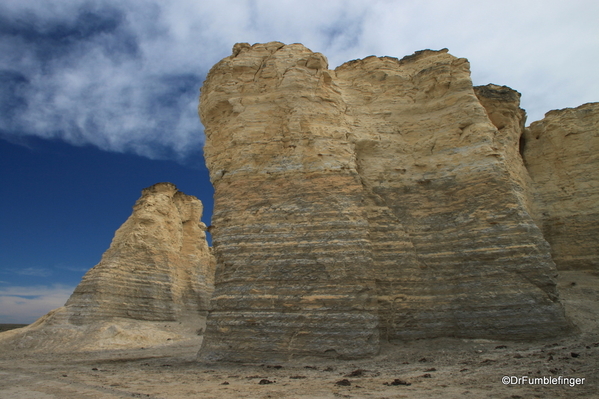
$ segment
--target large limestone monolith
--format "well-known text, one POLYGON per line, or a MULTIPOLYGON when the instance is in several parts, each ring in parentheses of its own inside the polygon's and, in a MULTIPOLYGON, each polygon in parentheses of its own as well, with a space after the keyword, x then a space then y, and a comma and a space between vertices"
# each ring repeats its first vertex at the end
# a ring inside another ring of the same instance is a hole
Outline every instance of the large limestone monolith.
POLYGON ((518 152, 518 129, 523 113, 517 105, 505 126, 500 127, 479 98, 492 98, 494 88, 473 90, 467 61, 442 51, 426 50, 400 60, 388 57, 371 57, 346 63, 329 71, 325 57, 298 44, 266 43, 261 45, 236 44, 231 55, 213 66, 202 89, 199 112, 206 131, 205 157, 215 189, 215 208, 212 231, 217 265, 214 297, 200 358, 248 361, 316 354, 347 357, 369 356, 378 352, 380 338, 392 340, 445 336, 518 339, 562 334, 570 328, 560 305, 554 279, 556 271, 547 244, 530 214, 526 172, 518 152))
POLYGON ((215 210, 212 221, 213 244, 218 262, 216 279, 218 288, 214 295, 207 333, 210 339, 204 351, 209 359, 249 360, 267 356, 273 359, 290 354, 306 355, 313 354, 354 357, 376 353, 379 343, 376 288, 368 226, 365 191, 355 165, 353 146, 346 137, 351 128, 344 112, 345 104, 340 92, 331 83, 332 71, 328 71, 326 58, 299 45, 284 46, 279 42, 252 47, 239 45, 235 49, 239 56, 226 59, 213 68, 202 89, 202 120, 206 128, 205 155, 215 190, 215 210))

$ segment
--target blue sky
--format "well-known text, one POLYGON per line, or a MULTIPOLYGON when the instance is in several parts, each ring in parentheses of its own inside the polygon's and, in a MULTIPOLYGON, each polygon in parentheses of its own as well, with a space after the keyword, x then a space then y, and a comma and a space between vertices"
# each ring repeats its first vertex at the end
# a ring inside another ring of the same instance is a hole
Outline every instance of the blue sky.
POLYGON ((331 69, 348 60, 374 55, 402 57, 418 50, 448 48, 453 55, 470 59, 474 85, 492 83, 509 86, 522 93, 522 107, 527 110, 529 123, 542 118, 545 112, 599 100, 599 28, 596 22, 599 6, 597 0, 505 0, 501 2, 462 0, 249 1, 229 0, 214 2, 191 0, 153 1, 117 0, 4 0, 0 6, 0 323, 30 322, 64 303, 85 272, 98 262, 116 230, 126 219, 143 188, 163 180, 175 183, 183 192, 197 196, 206 204, 205 221, 208 225, 212 206, 212 192, 202 158, 203 130, 197 115, 197 93, 210 67, 231 52, 234 42, 299 42, 327 56, 331 69))

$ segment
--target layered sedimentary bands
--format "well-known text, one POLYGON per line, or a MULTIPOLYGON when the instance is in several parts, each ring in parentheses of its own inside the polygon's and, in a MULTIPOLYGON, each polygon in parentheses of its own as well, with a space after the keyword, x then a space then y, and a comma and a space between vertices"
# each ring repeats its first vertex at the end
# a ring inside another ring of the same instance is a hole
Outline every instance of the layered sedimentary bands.
POLYGON ((598 270, 599 261, 599 103, 589 103, 574 109, 566 109, 548 112, 543 120, 532 123, 523 136, 522 151, 525 163, 531 177, 536 208, 533 217, 542 230, 545 238, 550 244, 553 258, 559 269, 598 270))
POLYGON ((442 51, 422 51, 403 59, 370 57, 346 63, 330 71, 325 57, 298 44, 286 45, 276 42, 266 44, 236 44, 231 55, 212 67, 201 91, 200 114, 206 133, 205 157, 216 192, 212 231, 217 264, 214 295, 200 358, 207 359, 248 360, 315 354, 349 357, 368 356, 378 352, 380 341, 445 336, 519 339, 563 334, 569 329, 555 286, 556 269, 549 248, 532 216, 531 181, 519 152, 526 113, 519 108, 519 94, 511 89, 494 85, 472 88, 468 61, 442 51))
POLYGON ((160 183, 143 190, 141 198, 136 202, 132 215, 117 231, 111 244, 99 263, 86 274, 64 307, 53 311, 27 328, 4 333, 0 344, 6 347, 62 350, 81 349, 100 349, 159 344, 194 335, 203 328, 212 290, 215 262, 206 241, 205 225, 199 221, 202 214, 202 204, 197 198, 180 193, 172 183, 160 183))
POLYGON ((214 262, 206 241, 205 226, 201 223, 202 205, 198 199, 180 192, 172 183, 160 183, 143 190, 141 198, 135 204, 133 214, 117 231, 109 249, 103 254, 101 262, 87 273, 66 304, 72 314, 69 319, 71 323, 81 325, 113 317, 119 317, 151 321, 173 321, 206 314, 212 290, 214 262))

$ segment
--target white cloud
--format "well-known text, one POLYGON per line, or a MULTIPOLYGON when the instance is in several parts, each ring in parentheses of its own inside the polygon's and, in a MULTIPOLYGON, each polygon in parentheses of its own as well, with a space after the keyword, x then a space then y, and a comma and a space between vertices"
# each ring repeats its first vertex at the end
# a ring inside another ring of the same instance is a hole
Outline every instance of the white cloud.
POLYGON ((50 286, 7 287, 0 287, 0 323, 28 324, 33 322, 50 311, 59 307, 63 306, 73 291, 75 287, 71 287, 57 284, 50 286))
POLYGON ((189 0, 158 1, 106 0, 92 3, 86 0, 13 1, 0 5, 3 27, 0 39, 0 72, 2 91, 0 129, 1 135, 32 134, 44 137, 59 137, 74 144, 92 144, 111 151, 129 151, 155 158, 181 158, 199 148, 203 141, 202 129, 196 113, 198 91, 202 79, 213 64, 229 54, 234 42, 263 42, 276 40, 288 43, 301 42, 311 49, 326 54, 332 67, 352 59, 373 55, 405 56, 424 48, 448 48, 452 54, 470 59, 474 84, 493 83, 507 85, 521 92, 523 104, 531 120, 540 119, 546 111, 599 100, 599 81, 596 77, 596 66, 599 62, 599 28, 595 20, 599 12, 599 3, 594 0, 562 0, 493 2, 462 0, 441 2, 436 0, 272 1, 227 0, 216 2, 189 0))

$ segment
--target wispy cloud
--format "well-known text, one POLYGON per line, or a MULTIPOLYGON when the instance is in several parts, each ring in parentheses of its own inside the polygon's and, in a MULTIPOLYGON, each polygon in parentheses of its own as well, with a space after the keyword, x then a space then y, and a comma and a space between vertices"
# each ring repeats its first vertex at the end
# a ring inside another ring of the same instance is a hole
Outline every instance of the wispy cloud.
POLYGON ((69 272, 80 273, 86 273, 91 268, 81 267, 77 267, 61 265, 58 265, 54 267, 57 269, 64 270, 69 272))
POLYGON ((14 274, 23 276, 42 277, 48 277, 52 275, 52 270, 47 268, 35 267, 28 267, 24 268, 7 268, 4 270, 0 271, 0 273, 7 274, 14 274))
POLYGON ((57 137, 77 145, 92 144, 106 150, 133 152, 153 158, 172 158, 185 156, 187 152, 200 146, 202 140, 201 127, 194 110, 202 77, 202 68, 198 65, 191 69, 189 62, 179 62, 178 57, 173 57, 172 39, 168 39, 168 28, 160 20, 160 10, 144 11, 138 8, 130 8, 137 3, 126 4, 74 1, 70 7, 48 8, 4 7, 1 13, 2 38, 0 42, 3 52, 0 80, 3 88, 1 108, 5 117, 0 120, 0 128, 3 135, 32 134, 48 138, 57 137), (148 17, 142 23, 139 17, 148 17))
POLYGON ((108 0, 98 1, 23 0, 4 2, 0 7, 0 134, 6 137, 29 135, 60 138, 74 144, 91 144, 110 151, 127 151, 153 158, 182 159, 200 148, 205 139, 196 113, 198 90, 209 68, 228 54, 234 42, 263 42, 276 40, 288 43, 301 42, 313 50, 323 52, 333 67, 345 61, 374 54, 400 57, 424 48, 449 48, 451 53, 471 60, 474 84, 506 84, 523 93, 523 104, 532 120, 541 118, 546 111, 598 100, 599 86, 595 70, 599 60, 599 29, 596 23, 599 5, 595 0, 570 0, 481 2, 472 0, 440 1, 342 0, 320 1, 225 0, 218 2, 187 0, 159 1, 108 0))
POLYGON ((27 324, 31 323, 51 310, 63 306, 73 291, 75 287, 71 287, 57 284, 49 286, 0 287, 0 323, 20 323, 27 324))

